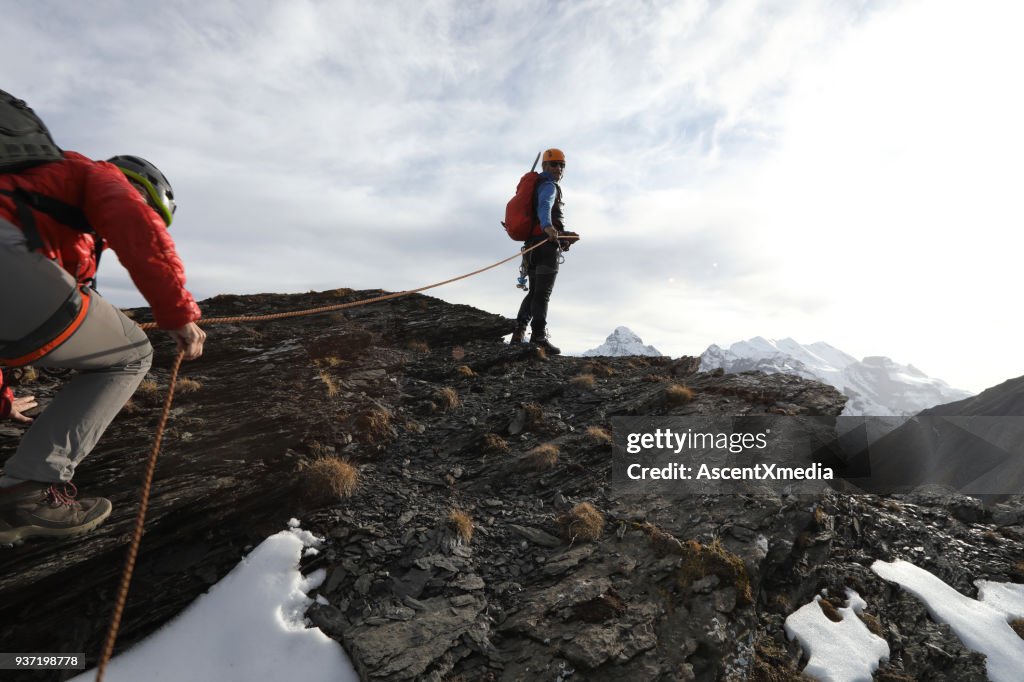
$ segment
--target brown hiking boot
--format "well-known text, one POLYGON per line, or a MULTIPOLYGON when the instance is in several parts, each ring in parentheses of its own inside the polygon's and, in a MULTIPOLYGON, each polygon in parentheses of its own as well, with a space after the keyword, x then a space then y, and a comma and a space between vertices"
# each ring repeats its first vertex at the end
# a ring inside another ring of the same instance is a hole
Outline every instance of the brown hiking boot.
POLYGON ((550 338, 547 333, 542 331, 543 332, 533 332, 531 335, 530 344, 543 348, 548 353, 554 355, 560 355, 561 350, 550 342, 550 338))
POLYGON ((9 544, 19 542, 27 538, 40 536, 57 537, 68 537, 89 531, 101 524, 111 514, 112 506, 107 498, 91 498, 76 500, 77 488, 70 482, 53 484, 27 481, 16 485, 0 489, 0 544, 9 544))

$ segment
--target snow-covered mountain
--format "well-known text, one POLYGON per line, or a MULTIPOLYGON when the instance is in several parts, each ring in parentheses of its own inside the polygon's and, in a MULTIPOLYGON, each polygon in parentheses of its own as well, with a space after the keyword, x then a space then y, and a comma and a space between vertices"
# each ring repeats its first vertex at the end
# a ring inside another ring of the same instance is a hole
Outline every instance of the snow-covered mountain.
POLYGON ((664 355, 651 345, 644 345, 640 337, 626 327, 620 325, 609 335, 601 346, 581 353, 580 356, 661 356, 664 355))
POLYGON ((883 356, 868 356, 861 361, 824 342, 803 345, 790 338, 775 340, 757 337, 735 343, 727 349, 712 344, 701 356, 701 371, 723 368, 728 373, 755 370, 771 373, 788 373, 830 384, 849 398, 843 414, 849 416, 906 416, 940 404, 964 399, 974 394, 950 386, 941 380, 930 377, 911 365, 901 365, 883 356))

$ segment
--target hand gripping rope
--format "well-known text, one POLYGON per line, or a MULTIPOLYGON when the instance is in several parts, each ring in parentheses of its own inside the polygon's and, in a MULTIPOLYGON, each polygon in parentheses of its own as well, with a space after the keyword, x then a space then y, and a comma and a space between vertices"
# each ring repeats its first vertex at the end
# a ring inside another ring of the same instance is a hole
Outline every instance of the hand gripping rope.
MULTIPOLYGON (((121 579, 115 599, 114 609, 97 668, 96 682, 102 682, 108 662, 111 659, 140 545, 156 463, 173 398, 177 377, 184 354, 179 351, 171 369, 168 389, 162 413, 156 429, 153 445, 149 457, 140 495, 140 503, 133 534, 128 550, 121 579)), ((542 241, 511 256, 488 266, 463 275, 418 288, 357 301, 314 308, 266 315, 240 316, 202 319, 196 322, 201 326, 246 322, 267 321, 313 315, 366 305, 407 296, 477 275, 521 256, 546 243, 542 241)), ((156 323, 144 323, 139 326, 146 330, 156 329, 156 323)))

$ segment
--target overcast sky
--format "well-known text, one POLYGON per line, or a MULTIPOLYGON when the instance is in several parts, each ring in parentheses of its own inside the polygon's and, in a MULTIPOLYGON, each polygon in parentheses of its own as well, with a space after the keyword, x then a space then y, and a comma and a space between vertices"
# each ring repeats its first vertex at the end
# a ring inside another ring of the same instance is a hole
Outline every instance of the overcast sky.
MULTIPOLYGON (((4 2, 0 36, 1 87, 24 98, 45 118, 59 145, 96 157, 135 153, 158 163, 175 186, 179 207, 172 230, 197 299, 224 293, 289 292, 345 287, 403 290, 461 274, 511 255, 518 249, 498 224, 519 178, 542 148, 557 146, 568 156, 563 186, 568 227, 583 235, 562 266, 548 319, 554 341, 570 352, 596 347, 617 325, 626 325, 667 355, 690 355, 754 336, 827 342, 855 356, 886 355, 964 389, 978 390, 1024 373, 1020 318, 1024 104, 1020 84, 1022 5, 1014 2, 729 0, 721 2, 348 2, 63 2, 4 2)), ((513 264, 432 292, 441 298, 513 317, 520 302, 513 264)), ((111 257, 100 272, 101 291, 121 306, 143 303, 111 257)))

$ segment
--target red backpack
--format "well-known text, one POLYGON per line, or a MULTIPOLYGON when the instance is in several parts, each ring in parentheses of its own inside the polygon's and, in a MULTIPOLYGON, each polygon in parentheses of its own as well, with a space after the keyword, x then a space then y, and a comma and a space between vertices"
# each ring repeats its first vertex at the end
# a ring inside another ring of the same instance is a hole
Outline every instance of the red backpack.
POLYGON ((534 170, 541 155, 539 153, 531 171, 523 175, 518 184, 515 195, 507 204, 506 209, 505 220, 501 222, 510 238, 516 241, 527 241, 539 225, 534 200, 539 174, 534 170))

